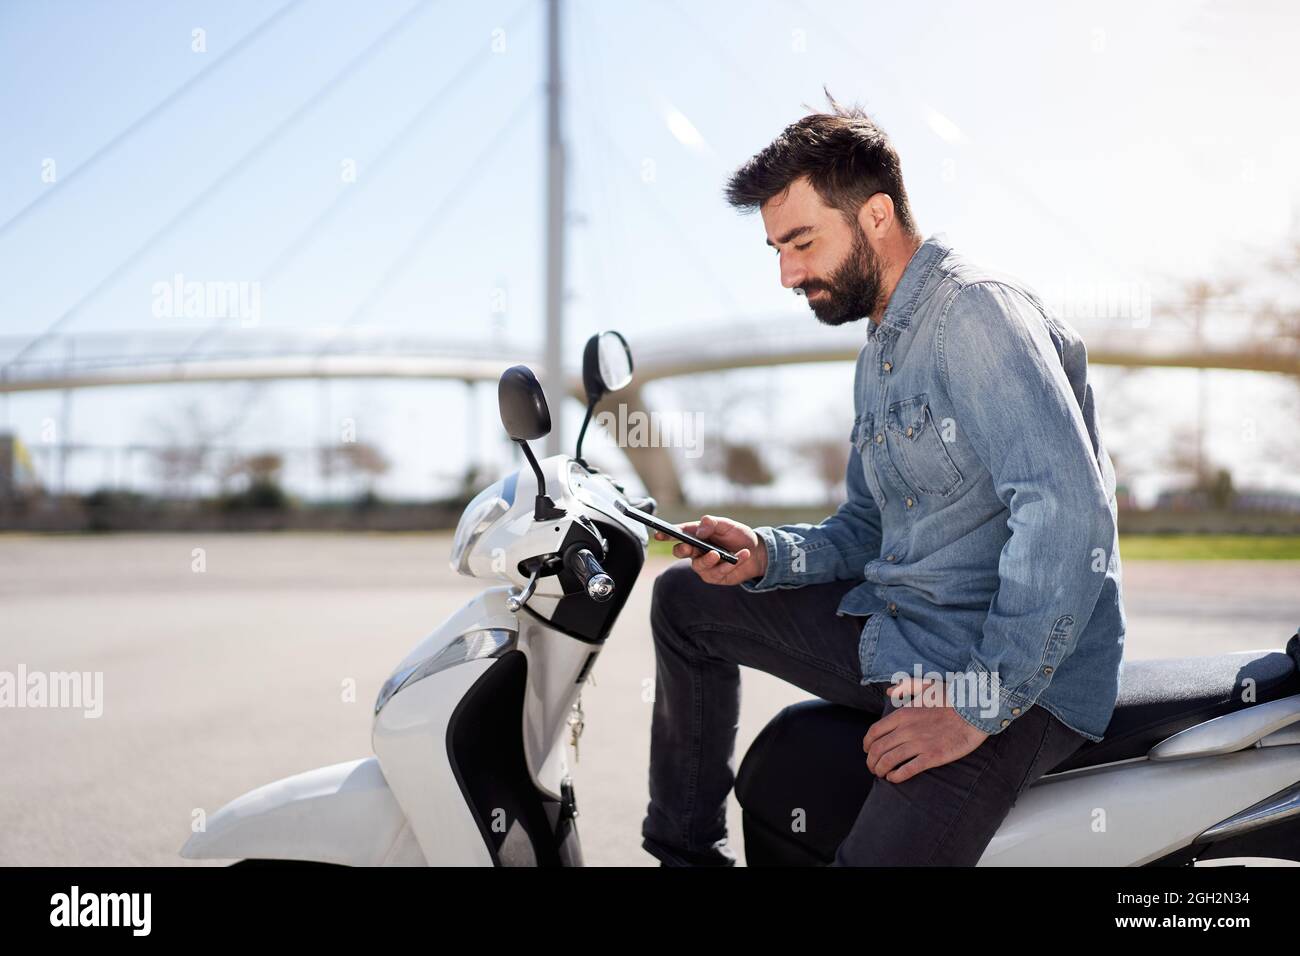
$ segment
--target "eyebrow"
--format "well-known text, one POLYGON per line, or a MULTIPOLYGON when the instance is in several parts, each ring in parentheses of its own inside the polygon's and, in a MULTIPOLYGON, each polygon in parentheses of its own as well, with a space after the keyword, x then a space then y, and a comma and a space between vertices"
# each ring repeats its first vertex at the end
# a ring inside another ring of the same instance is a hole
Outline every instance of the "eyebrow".
POLYGON ((775 248, 777 244, 784 244, 812 230, 813 227, 809 225, 804 225, 795 228, 780 236, 775 243, 770 239, 765 240, 768 246, 775 248))

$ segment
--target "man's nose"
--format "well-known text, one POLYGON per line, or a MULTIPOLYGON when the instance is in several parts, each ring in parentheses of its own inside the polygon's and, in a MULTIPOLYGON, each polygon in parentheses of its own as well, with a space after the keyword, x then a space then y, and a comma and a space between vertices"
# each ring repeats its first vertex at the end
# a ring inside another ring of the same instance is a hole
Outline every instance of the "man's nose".
POLYGON ((784 254, 781 258, 781 282, 784 288, 794 288, 802 285, 807 277, 806 270, 800 265, 788 262, 784 254))

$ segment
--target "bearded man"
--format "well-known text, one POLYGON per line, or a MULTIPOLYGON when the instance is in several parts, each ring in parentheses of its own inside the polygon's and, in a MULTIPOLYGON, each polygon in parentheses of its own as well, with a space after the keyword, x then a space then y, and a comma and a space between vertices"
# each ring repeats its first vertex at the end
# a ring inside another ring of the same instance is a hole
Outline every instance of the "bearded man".
POLYGON ((922 239, 908 201, 897 151, 867 114, 832 101, 830 110, 798 120, 733 175, 726 190, 733 207, 759 212, 785 287, 802 292, 817 319, 830 326, 867 319, 865 340, 856 363, 845 503, 822 523, 753 528, 709 514, 681 528, 738 556, 734 566, 684 543, 673 547, 681 562, 656 579, 650 613, 657 660, 647 812, 642 846, 665 865, 733 865, 726 829, 726 799, 734 783, 740 664, 770 673, 826 700, 879 714, 863 741, 864 772, 873 775, 869 794, 832 865, 975 865, 1022 791, 1088 740, 1101 740, 1115 705, 1124 634, 1113 468, 1099 433, 1084 344, 1025 284, 972 263, 939 236, 922 239))

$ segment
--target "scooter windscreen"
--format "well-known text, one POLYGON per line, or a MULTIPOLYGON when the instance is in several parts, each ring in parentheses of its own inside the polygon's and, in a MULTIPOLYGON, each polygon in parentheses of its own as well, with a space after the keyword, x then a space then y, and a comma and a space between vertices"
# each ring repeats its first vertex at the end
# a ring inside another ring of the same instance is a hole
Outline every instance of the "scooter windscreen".
POLYGON ((466 507, 458 524, 453 541, 450 559, 451 568, 459 573, 471 576, 467 562, 475 544, 496 521, 509 512, 514 503, 517 480, 517 473, 512 473, 486 488, 473 498, 466 507))

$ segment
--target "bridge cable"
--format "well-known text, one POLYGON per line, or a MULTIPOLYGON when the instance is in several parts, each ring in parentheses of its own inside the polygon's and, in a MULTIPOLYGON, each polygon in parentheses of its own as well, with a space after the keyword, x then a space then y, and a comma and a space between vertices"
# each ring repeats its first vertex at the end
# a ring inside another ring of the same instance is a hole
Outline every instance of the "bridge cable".
POLYGON ((89 291, 7 361, 6 367, 13 365, 39 344, 76 316, 85 305, 96 297, 123 273, 134 265, 162 238, 188 219, 192 213, 224 188, 255 158, 296 125, 382 49, 416 17, 427 12, 434 5, 415 0, 412 6, 387 29, 351 60, 305 102, 229 166, 198 195, 122 260, 89 291))
POLYGON ((227 52, 179 86, 100 147, 85 160, 18 210, 14 215, 0 225, 0 236, 2 236, 50 197, 58 193, 83 172, 109 154, 177 101, 195 88, 236 57, 293 8, 299 6, 304 0, 291 0, 254 27, 234 44, 227 52))
POLYGON ((350 314, 336 329, 316 353, 318 357, 326 355, 345 328, 366 315, 387 289, 409 266, 414 256, 445 221, 446 214, 464 198, 470 185, 481 176, 487 164, 499 153, 499 149, 531 106, 538 100, 540 91, 534 91, 523 98, 483 149, 470 164, 465 173, 439 204, 421 223, 408 244, 350 314))
MULTIPOLYGON (((437 107, 445 105, 449 97, 475 74, 488 59, 476 52, 470 56, 447 82, 438 89, 422 104, 401 129, 376 152, 377 157, 367 169, 365 176, 342 191, 290 241, 282 249, 261 274, 260 279, 264 284, 278 274, 299 256, 322 232, 325 225, 336 217, 349 202, 376 180, 392 158, 399 155, 409 138, 437 112, 437 107)), ((218 317, 175 354, 174 362, 183 362, 197 351, 218 332, 226 320, 218 317)), ((532 0, 525 0, 503 24, 501 29, 510 31, 524 15, 536 8, 532 0)))

